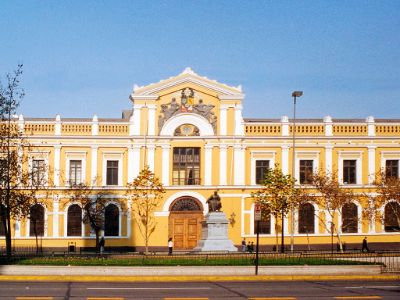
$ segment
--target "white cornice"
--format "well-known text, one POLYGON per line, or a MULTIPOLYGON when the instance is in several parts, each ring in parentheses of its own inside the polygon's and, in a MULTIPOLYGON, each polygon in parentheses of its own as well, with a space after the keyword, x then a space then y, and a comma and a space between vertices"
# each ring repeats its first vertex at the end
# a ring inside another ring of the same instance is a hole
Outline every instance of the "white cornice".
POLYGON ((236 97, 244 97, 240 89, 236 87, 232 87, 204 77, 198 75, 192 71, 191 72, 187 71, 188 72, 184 72, 177 76, 177 77, 161 81, 158 83, 151 84, 146 87, 141 87, 134 90, 134 93, 131 94, 131 98, 137 98, 137 96, 153 95, 158 92, 169 88, 178 85, 185 83, 193 83, 213 90, 223 95, 235 95, 235 100, 239 99, 236 97), (155 88, 150 88, 153 84, 155 88), (145 90, 149 87, 150 89, 145 90), (226 86, 226 88, 223 87, 226 86))

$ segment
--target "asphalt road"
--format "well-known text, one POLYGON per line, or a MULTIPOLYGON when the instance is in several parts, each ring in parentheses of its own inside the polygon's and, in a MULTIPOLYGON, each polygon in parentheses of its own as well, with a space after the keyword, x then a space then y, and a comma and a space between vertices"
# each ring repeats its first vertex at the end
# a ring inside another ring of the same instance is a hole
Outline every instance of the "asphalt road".
POLYGON ((196 298, 209 299, 277 299, 284 300, 307 299, 373 299, 400 300, 400 281, 370 281, 366 282, 358 281, 288 281, 236 282, 138 282, 126 283, 110 282, 106 283, 96 282, 0 282, 0 300, 11 299, 86 299, 91 298, 91 300, 102 298, 125 299, 172 299, 181 298, 192 299, 196 298), (22 297, 36 297, 34 298, 20 298, 22 297))

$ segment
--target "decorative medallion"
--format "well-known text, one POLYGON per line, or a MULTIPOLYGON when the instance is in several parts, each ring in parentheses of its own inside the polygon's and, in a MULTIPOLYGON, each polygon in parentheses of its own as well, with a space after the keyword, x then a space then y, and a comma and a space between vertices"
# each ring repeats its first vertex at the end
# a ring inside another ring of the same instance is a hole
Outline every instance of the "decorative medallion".
POLYGON ((176 129, 174 133, 175 136, 199 136, 199 129, 195 126, 191 124, 183 124, 176 129))

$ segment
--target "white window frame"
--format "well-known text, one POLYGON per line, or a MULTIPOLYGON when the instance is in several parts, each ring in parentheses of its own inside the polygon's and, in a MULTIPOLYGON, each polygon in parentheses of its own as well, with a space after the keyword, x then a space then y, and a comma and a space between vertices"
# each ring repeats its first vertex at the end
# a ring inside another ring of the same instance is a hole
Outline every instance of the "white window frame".
POLYGON ((300 184, 300 160, 312 160, 313 162, 313 173, 314 173, 318 172, 319 166, 320 151, 315 151, 309 150, 311 151, 296 151, 295 158, 295 174, 296 184, 300 184))
MULTIPOLYGON (((399 162, 399 168, 400 166, 400 151, 381 151, 381 171, 382 169, 385 173, 386 171, 386 161, 389 160, 398 160, 399 162)), ((398 176, 400 177, 400 168, 398 176)))
POLYGON ((343 185, 348 186, 362 185, 362 159, 363 151, 339 151, 338 154, 338 178, 339 184, 343 185), (356 183, 354 184, 350 184, 346 183, 346 185, 343 181, 343 161, 346 160, 356 160, 356 183))
POLYGON ((118 161, 118 184, 116 185, 109 185, 112 186, 122 186, 123 164, 122 165, 123 159, 123 152, 105 152, 103 153, 102 164, 102 185, 104 186, 108 186, 107 183, 107 161, 118 161))
POLYGON ((67 186, 71 186, 70 181, 70 161, 73 160, 80 160, 82 161, 81 172, 81 183, 85 184, 86 182, 86 169, 87 151, 66 151, 65 153, 66 159, 65 176, 66 180, 66 184, 67 186))
POLYGON ((251 180, 250 184, 253 185, 257 185, 256 182, 256 161, 259 160, 269 160, 269 166, 272 170, 275 166, 275 163, 276 151, 260 150, 252 150, 254 151, 250 151, 251 161, 251 168, 250 173, 251 171, 251 176, 250 180, 251 180))
MULTIPOLYGON (((45 165, 45 169, 44 172, 45 172, 44 176, 45 182, 44 186, 48 186, 49 182, 48 183, 49 167, 49 155, 50 151, 33 151, 28 153, 28 162, 29 172, 32 173, 33 171, 33 160, 44 160, 45 165)), ((30 178, 30 182, 32 185, 32 178, 30 178)))

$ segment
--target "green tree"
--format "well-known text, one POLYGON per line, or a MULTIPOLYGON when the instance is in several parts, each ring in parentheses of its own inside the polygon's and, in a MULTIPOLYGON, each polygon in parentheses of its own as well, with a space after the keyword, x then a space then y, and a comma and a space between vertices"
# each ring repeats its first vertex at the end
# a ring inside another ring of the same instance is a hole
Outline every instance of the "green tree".
POLYGON ((281 220, 288 214, 294 201, 297 201, 297 197, 294 197, 295 192, 294 185, 294 179, 289 175, 285 175, 279 167, 276 164, 274 169, 268 169, 262 182, 262 188, 252 194, 253 200, 261 205, 262 213, 262 218, 265 219, 269 217, 264 214, 272 214, 275 218, 276 248, 278 251, 278 233, 281 228, 282 240, 284 237, 284 227, 279 228, 278 222, 279 216, 281 220))
POLYGON ((156 220, 154 214, 155 211, 162 201, 165 190, 160 180, 149 168, 149 166, 145 166, 138 176, 134 179, 132 183, 128 183, 128 195, 133 199, 132 208, 134 219, 145 242, 145 252, 148 253, 148 247, 150 238, 156 227, 156 220))

